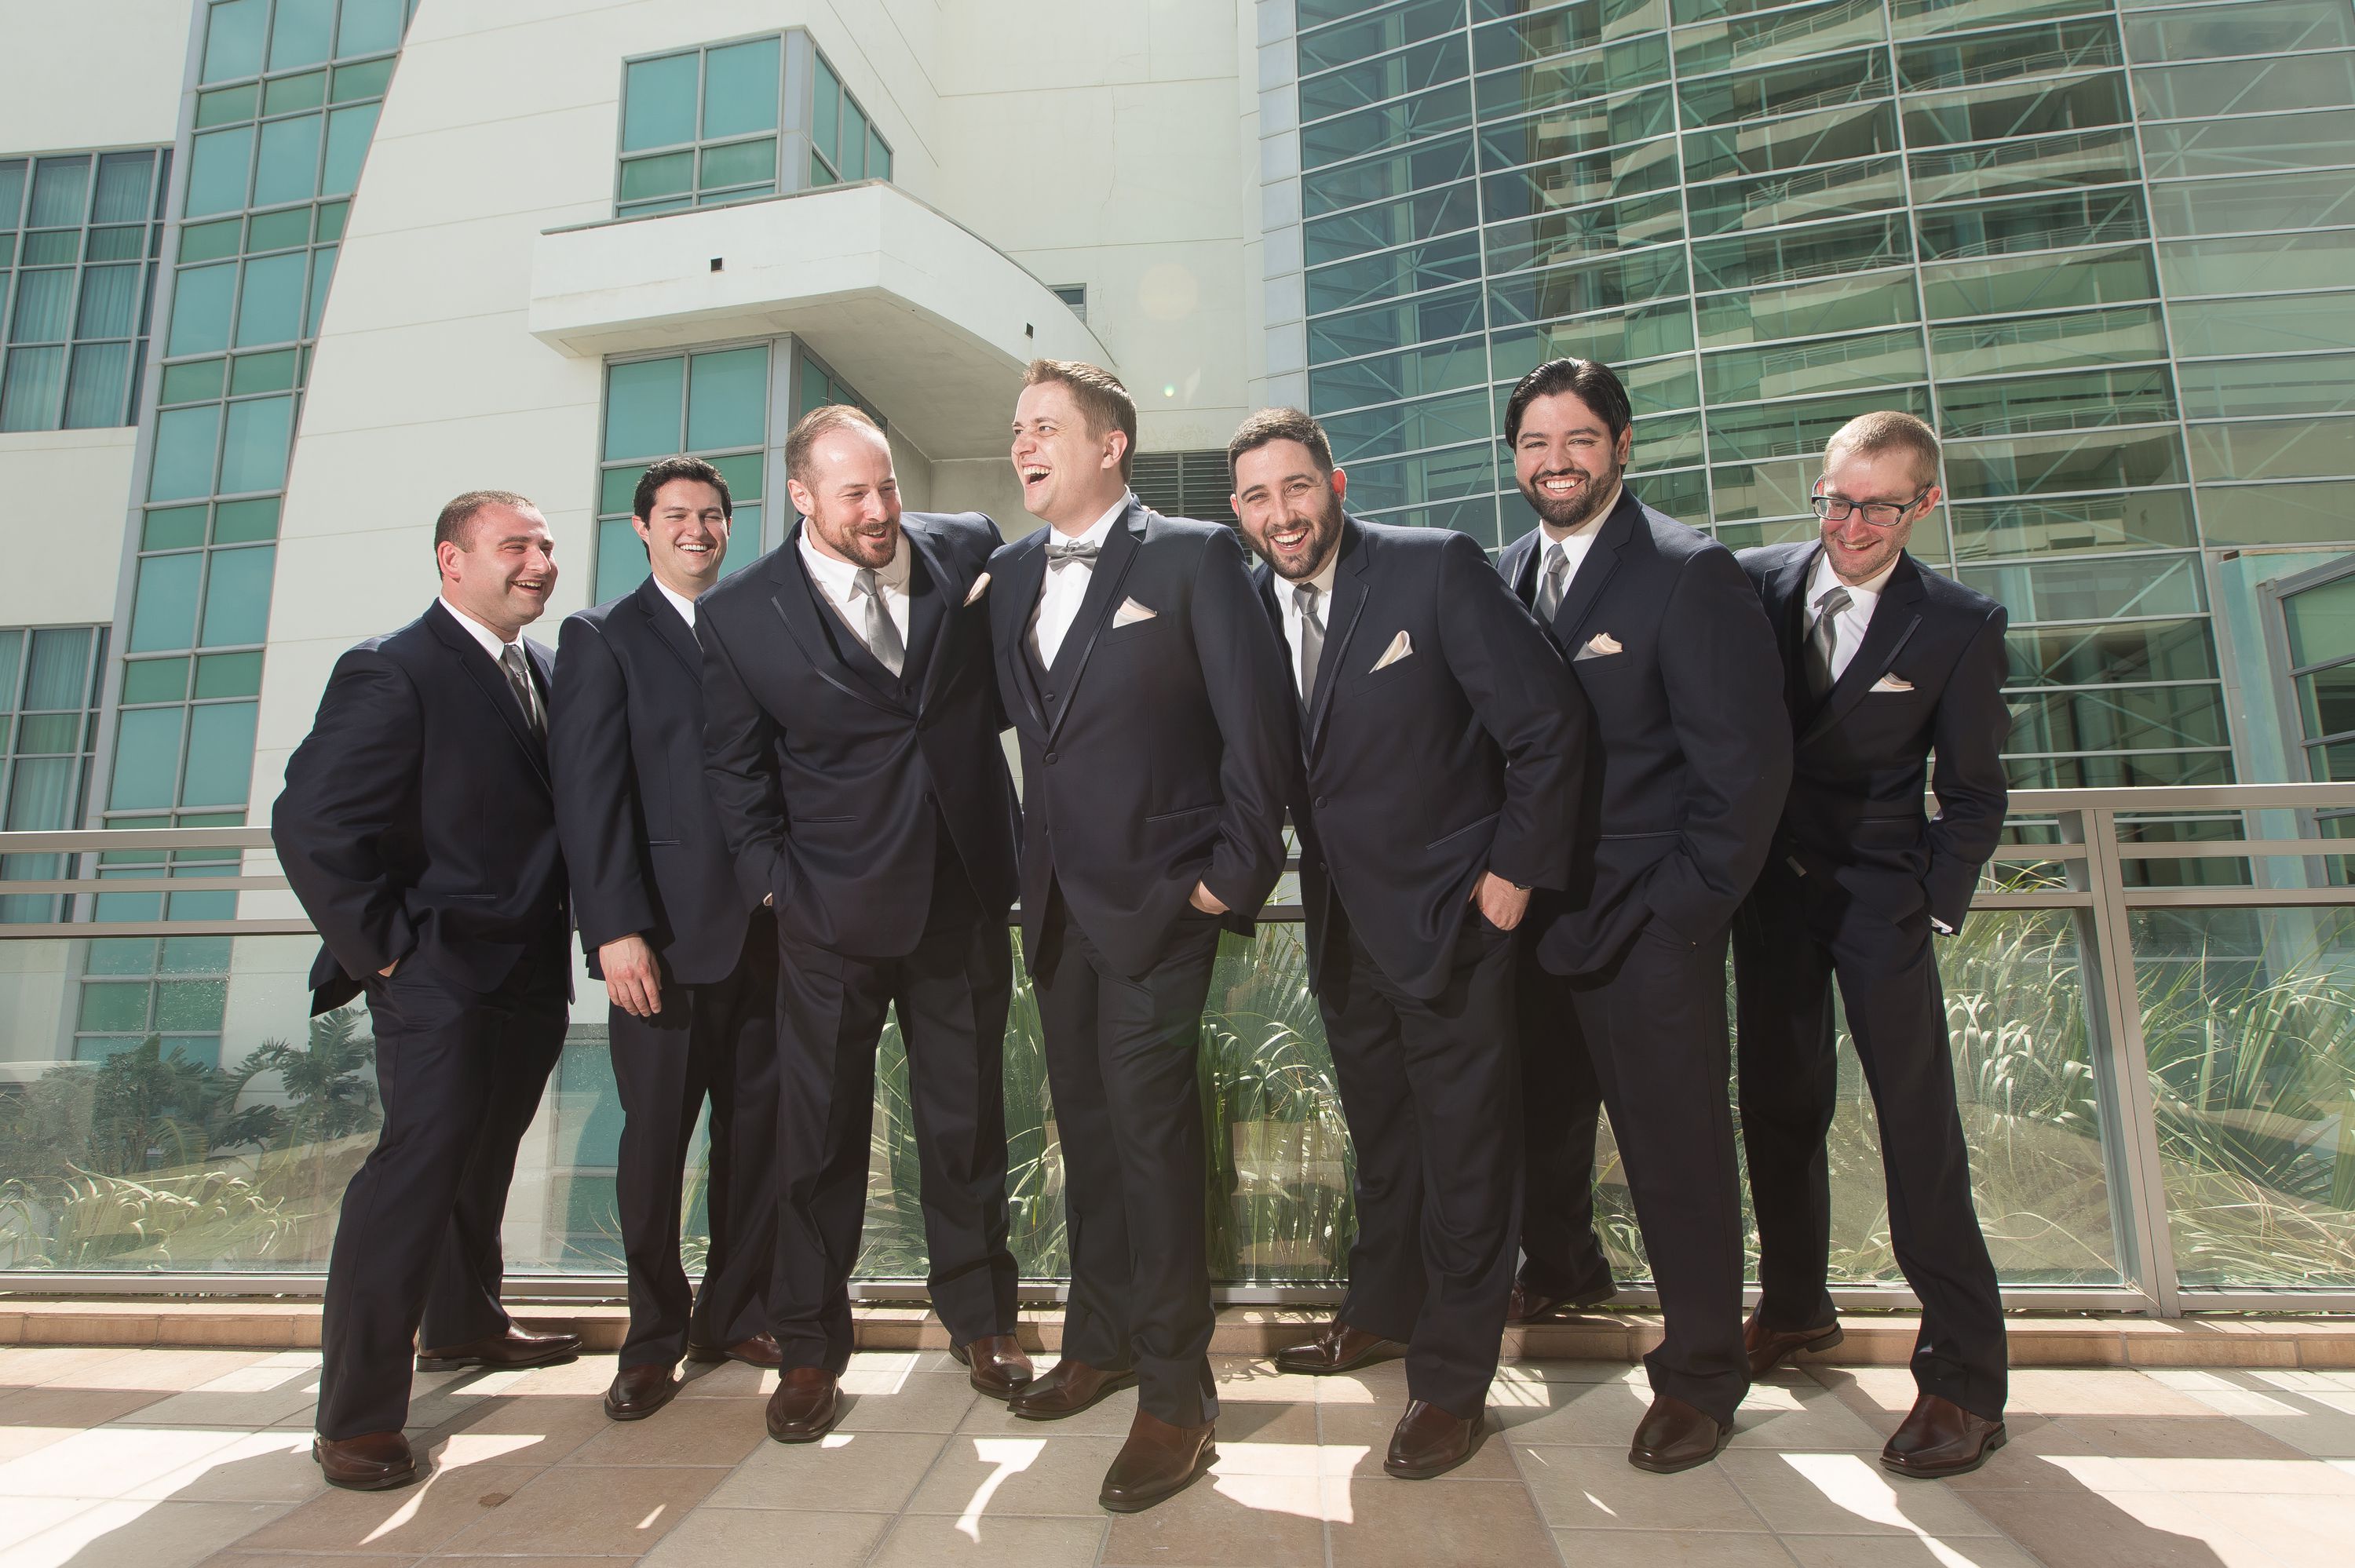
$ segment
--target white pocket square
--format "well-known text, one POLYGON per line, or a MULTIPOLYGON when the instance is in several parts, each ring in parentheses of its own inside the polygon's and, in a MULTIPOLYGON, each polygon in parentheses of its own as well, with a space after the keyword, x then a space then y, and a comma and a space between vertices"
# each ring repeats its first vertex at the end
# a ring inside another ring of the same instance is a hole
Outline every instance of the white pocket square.
POLYGON ((1914 690, 1912 683, 1895 674, 1891 673, 1883 675, 1870 690, 1873 693, 1906 693, 1914 690))
POLYGON ((1158 612, 1132 599, 1126 599, 1116 611, 1112 623, 1114 630, 1156 618, 1158 612))
POLYGON ((1624 652, 1623 645, 1608 632, 1598 632, 1582 646, 1573 657, 1573 662, 1594 658, 1618 654, 1624 652))
POLYGON ((990 581, 990 574, 985 571, 975 580, 962 603, 965 606, 970 606, 978 600, 986 590, 990 581))
POLYGON ((1377 673, 1412 655, 1413 651, 1409 634, 1402 629, 1394 637, 1369 673, 1377 673))

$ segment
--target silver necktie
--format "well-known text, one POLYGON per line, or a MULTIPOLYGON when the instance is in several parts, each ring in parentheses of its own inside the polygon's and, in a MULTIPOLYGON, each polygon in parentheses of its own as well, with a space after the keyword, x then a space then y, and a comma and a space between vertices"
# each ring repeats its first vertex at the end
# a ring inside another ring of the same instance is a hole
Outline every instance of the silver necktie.
POLYGON ((865 638, 871 654, 895 677, 900 676, 905 662, 905 648, 896 625, 885 603, 876 571, 872 568, 859 568, 854 578, 854 597, 865 596, 866 603, 864 614, 865 638))
POLYGON ((1305 705, 1313 701, 1325 634, 1317 618, 1316 609, 1320 590, 1313 584, 1303 583, 1294 587, 1293 595, 1300 623, 1300 641, 1298 678, 1301 700, 1305 705))
POLYGON ((1852 598, 1845 588, 1834 587, 1817 601, 1817 614, 1808 634, 1806 669, 1810 693, 1818 701, 1826 697, 1834 683, 1834 657, 1838 643, 1837 618, 1851 605, 1852 598))
POLYGON ((528 669, 526 657, 519 643, 504 646, 499 662, 514 693, 530 731, 537 737, 545 739, 546 728, 536 686, 528 669))
POLYGON ((1550 627, 1560 609, 1571 575, 1567 553, 1558 541, 1550 546, 1547 565, 1537 599, 1537 612, 1541 623, 1550 627))

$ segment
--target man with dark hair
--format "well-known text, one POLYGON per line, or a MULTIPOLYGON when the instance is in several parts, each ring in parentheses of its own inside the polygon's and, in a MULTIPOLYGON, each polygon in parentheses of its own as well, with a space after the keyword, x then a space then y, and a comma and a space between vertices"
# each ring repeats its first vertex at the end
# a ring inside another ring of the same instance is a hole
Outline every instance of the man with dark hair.
POLYGON ((1270 409, 1248 418, 1228 446, 1241 532, 1266 564, 1256 578, 1271 622, 1288 647, 1302 714, 1302 766, 1293 796, 1309 965, 1353 1138, 1358 1225, 1344 1305, 1320 1335, 1274 1356, 1279 1371, 1333 1374, 1406 1349, 1410 1402, 1389 1446, 1387 1473, 1426 1479, 1464 1464, 1476 1446, 1513 1278, 1519 1202, 1518 1075, 1512 1021, 1516 938, 1532 888, 1569 885, 1585 715, 1559 654, 1466 535, 1368 523, 1344 514, 1348 481, 1317 422, 1297 409, 1270 409))
POLYGON ((1876 1107, 1892 1247, 1923 1312, 1912 1364, 1920 1395, 1881 1457, 1897 1474, 1931 1478, 1972 1471, 2005 1441, 2006 1344, 1998 1280, 1974 1208, 1933 933, 1960 930, 1980 873, 1999 841, 2007 803, 2006 610, 1991 599, 1918 565, 1905 549, 1914 524, 1939 503, 1939 443, 1927 424, 1902 411, 1874 411, 1851 421, 1830 438, 1813 496, 1821 537, 1741 553, 1781 643, 1795 752, 1793 785, 1765 869, 1734 924, 1742 1121, 1760 1239, 1761 1300, 1743 1331, 1753 1376, 1798 1351, 1829 1348, 1842 1336, 1827 1287, 1830 1202, 1825 1140, 1838 1100, 1831 988, 1836 976, 1853 1044, 1876 1107), (1938 816, 1923 816, 1925 784, 1935 793, 1938 816))
MULTIPOLYGON (((1758 872, 1790 774, 1790 736, 1779 698, 1774 635, 1732 555, 1706 536, 1642 504, 1623 482, 1633 439, 1625 393, 1606 366, 1559 359, 1532 370, 1509 397, 1505 421, 1518 487, 1540 524, 1504 551, 1498 569, 1552 633, 1593 713, 1587 821, 1594 847, 1566 895, 1541 895, 1529 912, 1537 970, 1521 1015, 1523 1058, 1541 1065, 1583 1051, 1607 1105, 1662 1305, 1666 1338, 1645 1360, 1656 1397, 1630 1447, 1636 1467, 1667 1473, 1710 1461, 1724 1445, 1749 1378, 1742 1338, 1742 1228, 1727 1083, 1730 1068, 1722 979, 1730 921, 1758 872)), ((1531 1139, 1592 1138, 1592 1105, 1541 1102, 1534 1089, 1527 1106, 1531 1139)))
POLYGON ((1098 1496, 1107 1510, 1134 1512, 1175 1493, 1209 1467, 1217 1405, 1208 1355, 1213 1322, 1204 1233, 1205 1151, 1196 1070, 1200 1020, 1222 927, 1245 932, 1283 870, 1282 815, 1296 741, 1282 659, 1231 528, 1158 516, 1126 491, 1135 408, 1116 377, 1095 366, 1041 361, 1030 366, 1015 410, 1011 457, 1027 509, 1049 525, 1007 546, 992 560, 992 629, 1000 692, 1019 736, 1025 788, 1021 895, 1025 959, 1034 979, 1065 1167, 1072 1277, 1060 1363, 1011 1402, 1015 1414, 1040 1420, 1071 1415, 1132 1382, 1140 1385, 1137 1414, 1098 1496))
POLYGON ((775 922, 738 883, 701 769, 677 764, 700 753, 704 705, 701 657, 692 631, 699 599, 719 578, 729 547, 732 504, 724 476, 705 460, 675 456, 648 467, 634 488, 633 524, 648 552, 649 575, 634 590, 569 617, 562 627, 549 733, 559 826, 570 872, 575 913, 590 969, 608 989, 610 1053, 623 1118, 614 1186, 629 1289, 630 1322, 603 1408, 616 1421, 651 1415, 677 1393, 679 1358, 777 1365, 763 1304, 776 1227, 773 1184, 775 922), (684 1171, 698 1113, 709 1100, 709 1250, 699 1292, 691 1294, 679 1255, 684 1171))
POLYGON ((415 622, 346 652, 330 677, 312 731, 291 756, 272 817, 273 843, 291 885, 324 939, 311 975, 314 1012, 326 1012, 365 993, 373 1025, 384 1118, 376 1146, 346 1188, 335 1238, 322 1321, 323 1361, 314 1452, 331 1484, 365 1490, 407 1484, 418 1472, 405 1436, 410 1358, 423 1326, 419 1370, 534 1367, 577 1354, 577 1336, 525 1334, 502 1308, 500 1227, 518 1146, 563 1044, 570 997, 569 912, 545 742, 550 655, 521 634, 542 612, 558 577, 547 524, 536 506, 509 492, 462 494, 443 509, 435 529, 441 595, 415 622))
POLYGON ((908 1059, 932 1299, 975 1389, 1003 1401, 1029 1381, 1031 1363, 1015 1338, 1017 1267, 1010 1252, 1001 1055, 1012 981, 1006 913, 1015 895, 1015 797, 999 737, 1004 724, 990 675, 988 557, 1002 537, 986 515, 902 514, 887 437, 858 408, 827 405, 803 416, 786 440, 790 498, 804 518, 783 547, 712 590, 698 608, 707 709, 702 756, 739 882, 775 913, 779 942, 778 1234, 767 1308, 783 1367, 765 1415, 771 1437, 788 1444, 822 1439, 839 1413, 838 1380, 853 1350, 848 1290, 867 1203, 876 1054, 888 1011, 895 1008, 908 1059))

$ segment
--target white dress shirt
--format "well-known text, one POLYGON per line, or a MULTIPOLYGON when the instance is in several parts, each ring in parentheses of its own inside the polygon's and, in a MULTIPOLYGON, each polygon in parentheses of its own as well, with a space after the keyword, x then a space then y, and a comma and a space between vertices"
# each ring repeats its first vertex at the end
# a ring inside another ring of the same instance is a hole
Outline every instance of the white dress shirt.
POLYGON ((1550 525, 1540 524, 1547 543, 1539 556, 1537 582, 1540 591, 1557 555, 1568 560, 1568 571, 1563 579, 1565 592, 1575 577, 1601 527, 1615 507, 1624 484, 1615 484, 1612 493, 1586 522, 1563 534, 1559 534, 1550 525))
POLYGON ((1895 567, 1896 559, 1862 585, 1842 583, 1832 567, 1828 550, 1820 551, 1809 577, 1806 593, 1806 627, 1812 630, 1825 596, 1837 588, 1846 588, 1851 602, 1834 620, 1836 641, 1830 668, 1836 683, 1852 662, 1869 629, 1877 603, 1895 567))
MULTIPOLYGON (((512 641, 504 641, 497 632, 460 608, 444 595, 440 599, 442 606, 460 626, 468 631, 495 663, 501 662, 505 652, 510 648, 521 649, 523 641, 520 634, 512 641)), ((531 665, 527 652, 527 668, 531 665)))
MULTIPOLYGON (((866 609, 855 590, 859 567, 820 552, 812 546, 806 524, 798 537, 798 551, 821 595, 863 646, 867 646, 866 609)), ((887 565, 875 568, 881 597, 905 649, 909 634, 911 549, 904 532, 899 535, 893 557, 887 565)))
MULTIPOLYGON (((1030 627, 1033 648, 1043 665, 1051 666, 1092 579, 1093 563, 1076 559, 1058 566, 1050 563, 1030 627)), ((1126 493, 1087 530, 1074 537, 1050 530, 1048 544, 1093 543, 1101 548, 1117 520, 1124 514, 1133 497, 1126 493)))
POLYGON ((655 584, 660 593, 684 619, 691 630, 696 625, 696 601, 674 591, 656 576, 655 584))
POLYGON ((1319 569, 1312 577, 1295 582, 1278 577, 1274 579, 1295 683, 1304 704, 1313 698, 1313 693, 1303 680, 1303 652, 1301 636, 1301 615, 1295 591, 1305 585, 1317 588, 1315 614, 1319 633, 1329 632, 1332 587, 1335 581, 1340 552, 1337 539, 1336 546, 1319 569))

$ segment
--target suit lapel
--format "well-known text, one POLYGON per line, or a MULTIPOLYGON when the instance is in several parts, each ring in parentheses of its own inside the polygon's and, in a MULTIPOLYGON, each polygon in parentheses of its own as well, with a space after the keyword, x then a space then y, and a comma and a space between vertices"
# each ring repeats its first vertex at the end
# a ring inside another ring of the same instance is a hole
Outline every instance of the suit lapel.
POLYGON ((961 587, 937 554, 936 544, 928 535, 903 525, 903 535, 909 541, 911 552, 910 588, 910 629, 904 674, 905 686, 921 710, 932 692, 942 664, 950 615, 960 606, 950 599, 953 592, 962 599, 961 587))
MULTIPOLYGON (((849 696, 895 713, 908 712, 898 694, 887 691, 843 656, 820 618, 835 614, 820 601, 819 593, 799 556, 799 524, 774 556, 775 563, 771 580, 771 602, 815 674, 849 696)), ((879 675, 882 667, 871 666, 879 675)))
POLYGON ((1365 577, 1370 554, 1368 539, 1354 519, 1345 518, 1340 551, 1315 692, 1309 708, 1305 749, 1313 754, 1331 704, 1337 673, 1344 662, 1352 634, 1369 597, 1369 585, 1365 577))
POLYGON ((990 599, 994 647, 999 662, 1001 687, 1020 694, 1024 712, 1012 715, 1018 719, 1026 715, 1035 734, 1043 739, 1048 726, 1030 673, 1030 659, 1025 645, 1043 586, 1045 568, 1044 546, 1050 531, 1043 526, 1012 544, 1003 563, 1002 580, 993 584, 990 599))
POLYGON ((1603 524, 1565 590, 1552 627, 1566 657, 1573 657, 1582 640, 1583 623, 1618 565, 1619 551, 1630 541, 1642 508, 1630 491, 1623 487, 1617 502, 1603 524))
POLYGON ((1797 739, 1804 745, 1826 732, 1852 711, 1887 671, 1920 622, 1919 606, 1924 596, 1920 571, 1909 554, 1901 554, 1895 569, 1885 585, 1861 644, 1809 725, 1797 739))
MULTIPOLYGON (((549 781, 544 742, 533 734, 515 692, 502 668, 457 620, 454 613, 437 599, 438 618, 428 616, 436 634, 461 667, 496 712, 542 781, 549 781)), ((538 683, 543 713, 553 665, 548 652, 526 639, 524 645, 538 683)))
POLYGON ((1769 578, 1763 599, 1783 658, 1787 707, 1802 725, 1815 705, 1807 688, 1806 670, 1806 585, 1821 546, 1817 550, 1802 553, 1796 560, 1781 567, 1769 578))
POLYGON ((649 576, 635 593, 636 608, 647 621, 658 641, 667 649, 699 684, 701 677, 701 654, 687 621, 666 599, 655 578, 649 576))
POLYGON ((1537 546, 1544 541, 1541 532, 1531 532, 1508 546, 1498 559, 1498 569, 1509 588, 1526 608, 1534 608, 1532 565, 1538 555, 1537 546))
POLYGON ((1121 596, 1122 586, 1139 552, 1147 514, 1142 504, 1132 498, 1122 518, 1109 530, 1075 617, 1058 651, 1050 671, 1054 680, 1053 694, 1048 704, 1046 728, 1050 738, 1062 722, 1097 641, 1121 596))

